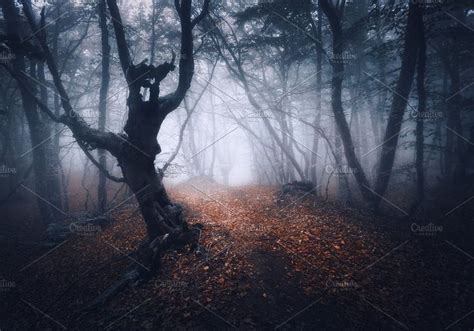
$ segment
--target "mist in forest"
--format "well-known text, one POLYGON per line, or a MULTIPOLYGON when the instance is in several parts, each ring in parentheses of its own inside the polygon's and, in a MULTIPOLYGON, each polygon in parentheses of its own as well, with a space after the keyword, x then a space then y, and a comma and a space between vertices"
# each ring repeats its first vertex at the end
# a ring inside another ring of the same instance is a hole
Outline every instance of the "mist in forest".
POLYGON ((474 4, 467 0, 226 0, 0 0, 0 295, 5 294, 5 316, 0 316, 0 330, 61 328, 66 329, 220 329, 226 326, 241 329, 395 329, 472 329, 472 255, 474 171, 474 4))

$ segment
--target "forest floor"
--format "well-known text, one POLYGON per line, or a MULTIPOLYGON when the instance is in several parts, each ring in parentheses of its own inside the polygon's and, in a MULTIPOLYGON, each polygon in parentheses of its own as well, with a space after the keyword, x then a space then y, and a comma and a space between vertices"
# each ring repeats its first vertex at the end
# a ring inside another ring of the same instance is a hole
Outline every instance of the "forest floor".
POLYGON ((256 186, 233 188, 195 183, 170 190, 172 197, 185 206, 189 223, 200 223, 204 226, 197 251, 186 249, 166 253, 160 274, 149 283, 126 289, 95 312, 80 312, 84 307, 121 277, 132 259, 125 255, 135 250, 145 236, 144 225, 135 208, 130 206, 114 213, 115 221, 101 232, 77 234, 54 248, 35 247, 13 243, 1 246, 2 269, 0 330, 57 329, 90 330, 224 329, 341 330, 390 330, 405 329, 428 330, 471 330, 474 326, 474 261, 464 243, 447 231, 439 230, 413 231, 412 223, 402 224, 390 219, 353 209, 343 208, 310 195, 290 196, 280 199, 277 188, 256 186))

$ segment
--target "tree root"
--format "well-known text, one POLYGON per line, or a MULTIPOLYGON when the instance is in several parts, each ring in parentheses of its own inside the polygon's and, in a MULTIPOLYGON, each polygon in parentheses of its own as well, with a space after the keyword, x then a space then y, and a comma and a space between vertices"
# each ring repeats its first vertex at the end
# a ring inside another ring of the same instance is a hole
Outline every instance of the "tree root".
POLYGON ((156 276, 160 268, 162 255, 167 251, 174 248, 178 249, 190 244, 192 249, 197 247, 197 243, 202 226, 198 225, 188 226, 186 222, 183 222, 183 227, 172 232, 155 238, 151 241, 144 241, 133 255, 136 256, 135 262, 130 265, 128 271, 116 282, 87 305, 81 312, 87 312, 95 310, 105 305, 112 298, 122 292, 130 286, 136 286, 145 283, 155 276, 156 276))

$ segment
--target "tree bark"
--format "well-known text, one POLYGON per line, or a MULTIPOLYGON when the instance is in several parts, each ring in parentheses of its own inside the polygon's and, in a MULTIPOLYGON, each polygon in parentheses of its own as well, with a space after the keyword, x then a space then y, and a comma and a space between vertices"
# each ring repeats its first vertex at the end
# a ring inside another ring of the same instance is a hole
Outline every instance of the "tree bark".
POLYGON ((119 135, 92 128, 74 111, 61 79, 56 63, 46 42, 45 30, 39 31, 33 12, 27 0, 22 0, 24 12, 40 44, 57 90, 60 96, 65 115, 58 118, 43 104, 36 97, 34 100, 44 112, 54 120, 65 124, 70 128, 79 144, 86 150, 105 149, 117 158, 125 179, 137 199, 147 227, 148 239, 145 251, 145 263, 150 265, 152 272, 159 263, 159 257, 163 250, 195 233, 189 230, 182 214, 182 208, 172 203, 154 166, 155 157, 161 150, 157 140, 157 135, 166 116, 180 105, 191 83, 194 72, 193 29, 208 13, 209 0, 205 0, 201 13, 192 19, 192 0, 175 0, 175 6, 180 19, 181 31, 181 48, 178 86, 175 91, 163 97, 159 95, 161 82, 174 68, 174 57, 170 63, 166 62, 156 67, 152 64, 148 65, 144 62, 136 66, 132 63, 118 6, 115 0, 106 0, 112 17, 120 61, 129 88, 128 107, 128 118, 124 129, 125 135, 119 135), (150 90, 148 101, 144 100, 140 92, 142 88, 150 90))
MULTIPOLYGON (((15 74, 18 82, 24 111, 27 121, 29 130, 31 145, 31 149, 28 153, 32 153, 35 178, 35 186, 34 193, 37 197, 38 205, 43 223, 48 224, 54 221, 61 216, 58 213, 61 206, 53 206, 54 201, 57 204, 60 200, 58 196, 50 204, 45 200, 52 197, 53 189, 50 187, 48 177, 50 166, 47 156, 50 150, 50 136, 48 128, 41 119, 36 105, 35 98, 37 91, 36 83, 31 78, 31 76, 36 77, 35 63, 31 63, 30 74, 26 72, 26 54, 24 50, 23 43, 24 32, 22 28, 23 22, 18 9, 12 1, 3 0, 1 4, 5 20, 8 39, 12 46, 15 56, 12 62, 12 70, 15 74)), ((22 157, 27 156, 24 153, 22 157)))
POLYGON ((384 142, 382 149, 375 186, 375 192, 378 194, 374 197, 376 207, 380 204, 381 198, 385 193, 388 186, 393 166, 402 123, 409 96, 414 78, 418 52, 418 44, 420 32, 423 27, 422 7, 418 4, 410 3, 406 30, 404 51, 402 57, 402 65, 400 74, 394 94, 394 96, 385 133, 384 142))
MULTIPOLYGON (((316 69, 317 73, 316 78, 317 87, 316 92, 316 111, 317 113, 313 122, 314 127, 319 127, 320 125, 322 110, 322 70, 323 54, 322 50, 323 46, 322 37, 322 11, 318 0, 318 21, 316 26, 310 11, 307 14, 311 23, 312 30, 320 44, 320 47, 317 47, 316 60, 316 69)), ((311 153, 310 168, 310 172, 308 175, 315 187, 319 186, 318 185, 317 161, 318 157, 317 155, 319 147, 319 134, 315 129, 313 133, 312 151, 315 153, 311 153)))
MULTIPOLYGON (((331 101, 337 127, 339 131, 344 148, 346 159, 353 172, 362 194, 365 200, 369 203, 373 201, 373 197, 368 180, 355 153, 354 146, 349 127, 344 112, 342 101, 342 85, 344 77, 344 62, 333 59, 332 96, 331 101)), ((320 5, 322 10, 328 19, 331 28, 333 44, 333 52, 335 58, 342 57, 344 50, 344 45, 342 25, 338 10, 327 0, 320 0, 320 5)))
POLYGON ((426 61, 426 43, 424 25, 423 25, 420 32, 418 44, 419 46, 418 54, 417 75, 418 112, 416 127, 416 162, 417 184, 417 194, 415 202, 410 210, 412 214, 424 199, 425 182, 424 163, 424 114, 426 110, 426 92, 425 83, 426 61))
MULTIPOLYGON (((98 7, 99 15, 99 22, 101 33, 102 57, 102 75, 100 91, 99 110, 99 129, 101 132, 105 132, 107 119, 107 98, 110 80, 110 56, 109 33, 107 25, 106 6, 106 0, 101 0, 98 7)), ((98 207, 100 212, 105 212, 107 204, 107 191, 106 187, 107 179, 105 174, 101 171, 99 172, 98 195, 98 207)), ((105 150, 102 149, 98 151, 99 155, 99 163, 103 169, 107 169, 107 158, 105 150)))
MULTIPOLYGON (((61 197, 60 172, 60 162, 55 145, 52 140, 48 140, 44 150, 46 162, 48 166, 48 171, 44 174, 49 192, 48 200, 59 209, 63 210, 63 205, 61 197)), ((45 76, 44 63, 38 63, 37 67, 38 79, 40 83, 40 99, 44 104, 48 104, 49 96, 46 88, 47 84, 45 76)), ((48 138, 56 132, 52 132, 54 126, 47 122, 50 121, 44 113, 40 120, 44 123, 44 127, 48 136, 48 138)))

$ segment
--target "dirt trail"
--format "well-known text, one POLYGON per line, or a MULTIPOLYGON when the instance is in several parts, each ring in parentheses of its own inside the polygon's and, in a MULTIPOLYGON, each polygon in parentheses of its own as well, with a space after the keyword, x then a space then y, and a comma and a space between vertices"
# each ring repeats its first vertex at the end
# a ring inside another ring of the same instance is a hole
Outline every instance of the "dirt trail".
MULTIPOLYGON (((246 327, 257 326, 270 329, 279 328, 300 329, 323 326, 327 329, 337 329, 345 323, 350 324, 347 316, 343 316, 329 292, 343 292, 341 296, 348 296, 349 290, 357 290, 356 286, 346 289, 343 280, 339 281, 324 272, 316 284, 317 273, 322 271, 303 254, 317 255, 318 251, 308 252, 306 244, 320 238, 321 234, 312 223, 318 220, 318 216, 311 207, 305 204, 312 196, 303 197, 299 196, 282 202, 274 189, 252 187, 220 190, 216 189, 207 190, 194 188, 195 192, 190 194, 188 190, 181 196, 178 191, 178 200, 182 201, 202 219, 209 220, 205 225, 206 233, 212 236, 208 239, 205 233, 203 242, 210 241, 220 247, 228 248, 238 256, 229 255, 237 259, 241 276, 234 281, 247 290, 239 295, 239 311, 233 317, 235 325, 246 327), (212 235, 218 233, 226 233, 225 239, 213 240, 212 235), (324 295, 328 300, 324 306, 321 302, 324 295), (328 284, 334 283, 333 288, 328 290, 328 284)), ((332 233, 323 233, 326 240, 324 245, 333 240, 332 233)), ((329 265, 337 258, 337 253, 330 256, 329 265)), ((362 235, 368 238, 369 234, 361 230, 362 235)), ((226 314, 221 309, 219 314, 226 314)), ((349 294, 350 300, 355 301, 349 294)))
POLYGON ((270 235, 269 230, 276 227, 275 221, 280 222, 284 220, 275 220, 275 206, 273 190, 269 191, 262 190, 255 195, 251 195, 243 189, 236 189, 223 192, 198 192, 204 196, 187 195, 191 199, 204 199, 202 207, 192 206, 192 210, 202 208, 204 213, 214 209, 205 204, 217 204, 218 212, 213 214, 212 221, 217 229, 206 229, 210 232, 224 232, 229 234, 227 247, 238 254, 246 267, 241 271, 245 276, 240 280, 248 290, 240 299, 241 310, 240 314, 247 316, 242 319, 250 325, 254 325, 258 322, 261 327, 272 327, 285 316, 290 316, 296 307, 304 305, 306 301, 301 282, 301 277, 291 264, 291 260, 281 248, 277 246, 278 238, 270 235), (261 221, 268 218, 272 223, 266 224, 261 221))

